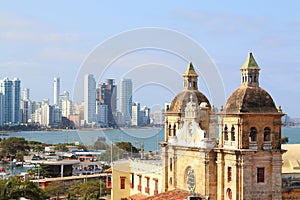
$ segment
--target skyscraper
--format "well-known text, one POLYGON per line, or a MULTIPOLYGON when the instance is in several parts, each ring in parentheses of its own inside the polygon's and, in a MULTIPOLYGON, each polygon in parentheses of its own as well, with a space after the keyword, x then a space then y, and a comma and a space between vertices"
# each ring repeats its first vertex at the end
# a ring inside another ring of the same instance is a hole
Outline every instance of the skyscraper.
POLYGON ((4 79, 0 81, 0 92, 3 96, 2 101, 3 99, 3 122, 6 123, 19 123, 20 121, 20 103, 21 97, 20 92, 21 94, 20 87, 21 83, 19 79, 17 78, 13 79, 12 81, 7 78, 4 78, 4 79))
POLYGON ((30 98, 30 92, 29 94, 30 90, 28 88, 24 88, 23 91, 23 100, 29 100, 30 98))
POLYGON ((4 97, 2 93, 0 91, 0 126, 3 126, 3 112, 4 114, 3 109, 3 101, 4 97))
POLYGON ((136 102, 134 102, 132 106, 132 126, 140 126, 140 103, 136 102))
POLYGON ((14 78, 12 82, 13 88, 13 110, 14 108, 13 115, 13 122, 16 123, 20 123, 20 110, 21 94, 21 82, 18 78, 14 78))
POLYGON ((96 82, 92 74, 86 74, 84 77, 84 119, 86 122, 87 123, 91 123, 96 122, 96 117, 95 119, 96 111, 96 82))
POLYGON ((122 114, 124 119, 124 123, 127 125, 131 125, 132 107, 132 80, 130 79, 122 79, 120 82, 120 110, 122 114))
POLYGON ((54 105, 58 105, 59 103, 60 86, 60 79, 59 77, 55 77, 54 80, 54 105))
POLYGON ((99 84, 97 89, 96 100, 100 102, 101 105, 107 105, 108 107, 107 118, 109 126, 113 126, 115 125, 115 121, 114 117, 116 114, 116 110, 117 92, 117 88, 115 84, 113 79, 108 79, 104 82, 106 83, 99 84))

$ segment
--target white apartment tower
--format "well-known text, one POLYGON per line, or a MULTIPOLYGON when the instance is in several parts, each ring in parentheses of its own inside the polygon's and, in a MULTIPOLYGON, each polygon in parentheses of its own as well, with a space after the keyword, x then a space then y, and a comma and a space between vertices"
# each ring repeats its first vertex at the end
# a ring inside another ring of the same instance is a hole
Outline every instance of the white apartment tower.
POLYGON ((96 82, 92 74, 86 74, 84 77, 84 119, 86 123, 91 123, 96 122, 96 82))
POLYGON ((59 77, 55 77, 54 80, 54 105, 58 105, 59 101, 60 87, 60 79, 59 77))
POLYGON ((123 116, 124 122, 127 125, 131 125, 132 109, 132 80, 130 79, 121 79, 120 84, 120 110, 123 116))
POLYGON ((30 119, 31 121, 32 107, 32 103, 29 98, 30 98, 29 90, 28 88, 24 88, 23 91, 23 97, 21 101, 20 107, 21 111, 21 122, 23 123, 27 123, 30 119))
POLYGON ((132 126, 139 126, 140 124, 140 103, 136 102, 134 102, 132 106, 132 126))
POLYGON ((23 91, 23 100, 29 100, 30 98, 30 92, 29 94, 30 90, 28 88, 24 88, 23 91))

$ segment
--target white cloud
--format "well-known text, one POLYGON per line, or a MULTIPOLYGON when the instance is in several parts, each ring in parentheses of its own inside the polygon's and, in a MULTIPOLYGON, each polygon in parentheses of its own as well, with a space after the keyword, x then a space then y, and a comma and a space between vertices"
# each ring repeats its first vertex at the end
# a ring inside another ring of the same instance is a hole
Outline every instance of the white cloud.
POLYGON ((60 31, 54 30, 51 26, 41 22, 34 20, 27 16, 22 16, 7 14, 0 14, 0 40, 14 41, 37 42, 70 42, 77 41, 81 39, 79 34, 75 33, 64 33, 66 32, 61 33, 60 31))
POLYGON ((36 41, 37 42, 71 42, 80 40, 80 36, 78 34, 66 33, 39 33, 35 32, 19 31, 2 31, 4 32, 0 32, 0 40, 3 39, 1 40, 19 41, 32 42, 36 41))
POLYGON ((57 60, 68 61, 74 62, 81 63, 86 56, 88 54, 85 52, 81 52, 73 49, 56 47, 47 47, 49 48, 45 48, 40 51, 40 56, 49 58, 57 60))
POLYGON ((28 27, 32 27, 34 24, 33 20, 27 18, 21 17, 15 15, 7 14, 2 14, 4 13, 0 14, 0 29, 15 29, 28 27))

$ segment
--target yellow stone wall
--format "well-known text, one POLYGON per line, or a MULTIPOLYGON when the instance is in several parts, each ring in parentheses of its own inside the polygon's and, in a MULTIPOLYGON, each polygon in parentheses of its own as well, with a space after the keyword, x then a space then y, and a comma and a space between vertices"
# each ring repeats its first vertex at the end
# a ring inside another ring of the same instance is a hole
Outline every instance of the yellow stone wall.
POLYGON ((112 166, 112 193, 111 191, 112 199, 115 200, 119 200, 122 198, 128 198, 130 195, 130 163, 128 162, 115 162, 112 166), (126 177, 125 180, 125 189, 120 189, 120 183, 121 185, 120 178, 121 177, 126 177))
POLYGON ((207 152, 198 148, 184 147, 173 146, 168 148, 168 157, 167 172, 167 176, 168 190, 176 189, 181 189, 187 191, 189 190, 187 184, 186 177, 186 173, 188 168, 192 168, 194 170, 196 182, 194 192, 198 194, 210 196, 210 200, 216 199, 217 180, 217 176, 216 172, 217 170, 215 160, 215 154, 213 151, 207 152), (172 160, 172 172, 171 170, 170 157, 172 160))

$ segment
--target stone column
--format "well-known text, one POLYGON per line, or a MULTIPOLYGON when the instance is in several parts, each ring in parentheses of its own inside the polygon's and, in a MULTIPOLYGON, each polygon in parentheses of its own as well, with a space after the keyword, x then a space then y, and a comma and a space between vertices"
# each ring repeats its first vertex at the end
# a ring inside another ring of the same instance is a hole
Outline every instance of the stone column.
POLYGON ((224 164, 225 166, 224 160, 224 156, 222 152, 218 152, 217 155, 217 162, 216 160, 217 168, 217 196, 217 200, 224 200, 224 164))
POLYGON ((65 165, 61 164, 61 177, 63 177, 64 171, 64 166, 65 165))

